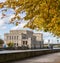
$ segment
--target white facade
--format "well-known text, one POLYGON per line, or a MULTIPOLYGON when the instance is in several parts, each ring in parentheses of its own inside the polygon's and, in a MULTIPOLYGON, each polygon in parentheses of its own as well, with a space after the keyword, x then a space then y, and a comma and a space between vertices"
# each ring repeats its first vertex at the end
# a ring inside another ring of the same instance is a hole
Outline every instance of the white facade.
POLYGON ((33 33, 32 31, 24 30, 11 30, 10 33, 5 33, 4 35, 4 39, 8 45, 9 42, 13 42, 14 44, 14 46, 18 47, 19 46, 20 47, 25 46, 29 48, 43 48, 43 34, 37 33, 33 33))

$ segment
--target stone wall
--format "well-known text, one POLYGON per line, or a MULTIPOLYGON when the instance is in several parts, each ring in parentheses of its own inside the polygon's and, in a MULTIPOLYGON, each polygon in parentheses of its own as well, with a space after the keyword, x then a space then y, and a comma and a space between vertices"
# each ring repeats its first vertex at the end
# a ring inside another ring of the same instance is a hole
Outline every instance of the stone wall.
POLYGON ((8 53, 3 53, 5 54, 0 53, 0 63, 4 62, 8 62, 13 61, 24 59, 37 56, 43 55, 51 53, 60 52, 60 49, 56 49, 52 50, 46 49, 48 50, 31 50, 20 52, 8 53))

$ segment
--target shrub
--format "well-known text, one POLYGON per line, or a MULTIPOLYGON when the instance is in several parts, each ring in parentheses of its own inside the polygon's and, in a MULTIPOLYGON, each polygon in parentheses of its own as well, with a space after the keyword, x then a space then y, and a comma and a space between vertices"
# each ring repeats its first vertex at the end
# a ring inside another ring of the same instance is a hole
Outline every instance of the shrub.
POLYGON ((4 42, 1 38, 0 40, 0 44, 3 44, 4 42))
POLYGON ((13 42, 9 42, 7 45, 9 46, 7 47, 13 47, 14 45, 14 43, 13 42))

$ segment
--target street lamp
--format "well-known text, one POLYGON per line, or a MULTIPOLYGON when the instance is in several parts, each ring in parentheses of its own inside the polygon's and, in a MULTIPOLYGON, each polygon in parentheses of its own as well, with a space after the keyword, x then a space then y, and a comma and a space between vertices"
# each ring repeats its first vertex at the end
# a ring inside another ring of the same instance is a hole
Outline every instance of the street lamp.
POLYGON ((57 44, 59 44, 59 40, 57 40, 57 44))
POLYGON ((48 46, 50 49, 50 40, 48 40, 48 46))

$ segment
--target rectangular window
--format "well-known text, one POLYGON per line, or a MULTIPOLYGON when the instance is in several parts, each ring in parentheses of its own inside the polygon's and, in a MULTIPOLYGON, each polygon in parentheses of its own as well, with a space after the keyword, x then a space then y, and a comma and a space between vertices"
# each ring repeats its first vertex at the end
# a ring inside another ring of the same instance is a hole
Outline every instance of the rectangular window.
POLYGON ((14 46, 16 46, 16 43, 14 43, 14 46))
POLYGON ((23 41, 23 46, 25 43, 25 41, 23 41))
POLYGON ((27 46, 27 41, 25 42, 26 44, 27 46))
POLYGON ((17 39, 18 41, 18 37, 17 35, 17 39))
POLYGON ((10 35, 10 39, 11 41, 11 37, 10 35))
POLYGON ((27 41, 23 41, 23 45, 27 45, 27 41))
POLYGON ((14 39, 16 39, 16 36, 14 36, 14 39))
POLYGON ((12 39, 13 41, 13 37, 12 35, 12 39))
POLYGON ((17 45, 18 47, 18 42, 17 45))
POLYGON ((27 39, 27 35, 25 34, 23 34, 22 37, 22 39, 27 39))
POLYGON ((8 35, 7 38, 8 40, 8 35))

